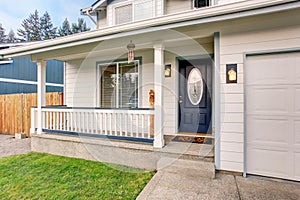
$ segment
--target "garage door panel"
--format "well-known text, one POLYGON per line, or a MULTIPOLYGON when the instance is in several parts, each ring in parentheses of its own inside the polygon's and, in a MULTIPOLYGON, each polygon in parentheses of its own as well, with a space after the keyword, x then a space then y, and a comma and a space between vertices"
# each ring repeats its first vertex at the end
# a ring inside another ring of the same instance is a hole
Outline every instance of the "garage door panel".
POLYGON ((294 153, 294 161, 295 159, 294 168, 294 172, 296 179, 300 180, 300 166, 299 168, 300 164, 300 152, 296 153, 294 153))
MULTIPOLYGON (((296 145, 300 145, 300 120, 296 120, 294 123, 294 135, 293 139, 294 139, 296 145)), ((300 169, 300 166, 299 167, 300 169)))
POLYGON ((296 82, 298 84, 300 84, 300 66, 299 68, 300 60, 300 56, 298 56, 297 58, 296 56, 295 64, 296 68, 295 72, 296 82))
POLYGON ((297 87, 295 90, 295 94, 294 109, 295 113, 300 114, 300 102, 299 104, 300 100, 300 88, 297 87))
POLYGON ((252 173, 257 174, 271 176, 281 176, 279 177, 285 176, 285 175, 288 170, 288 152, 280 151, 273 151, 262 149, 253 149, 249 150, 249 155, 246 159, 255 160, 255 162, 250 163, 247 165, 247 169, 248 173, 252 173), (267 160, 270 162, 265 162, 267 160))
POLYGON ((285 97, 287 97, 289 92, 288 91, 286 87, 275 87, 271 88, 263 87, 249 87, 247 91, 247 107, 249 107, 252 109, 249 109, 249 114, 262 113, 260 112, 271 114, 273 115, 278 114, 282 114, 287 113, 289 108, 287 102, 290 100, 285 97))
POLYGON ((269 58, 254 58, 256 59, 249 58, 247 61, 247 65, 250 69, 251 66, 251 70, 249 70, 248 74, 251 79, 247 79, 247 84, 253 84, 257 85, 264 84, 269 84, 270 82, 275 83, 283 83, 288 81, 287 77, 283 74, 285 74, 285 69, 281 66, 283 65, 278 65, 274 64, 277 62, 269 58), (270 70, 271 69, 275 72, 271 74, 270 75, 270 70))
POLYGON ((269 142, 281 144, 288 144, 288 139, 284 133, 288 130, 289 122, 288 120, 276 119, 269 119, 258 117, 249 117, 247 120, 247 133, 251 133, 252 134, 248 134, 248 138, 247 141, 256 142, 262 142, 264 141, 268 143, 269 142))
POLYGON ((246 82, 246 157, 246 163, 247 173, 300 181, 300 52, 296 53, 289 53, 266 55, 253 56, 247 57, 247 62, 245 70, 246 82))

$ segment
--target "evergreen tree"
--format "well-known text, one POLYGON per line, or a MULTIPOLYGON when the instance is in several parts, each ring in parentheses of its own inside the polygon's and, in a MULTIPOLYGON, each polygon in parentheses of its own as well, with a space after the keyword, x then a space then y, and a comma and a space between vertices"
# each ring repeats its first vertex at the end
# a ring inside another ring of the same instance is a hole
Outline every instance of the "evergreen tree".
POLYGON ((6 40, 5 29, 3 28, 1 22, 0 25, 0 43, 4 43, 6 40))
POLYGON ((27 19, 23 20, 22 25, 21 23, 22 28, 18 29, 18 34, 21 38, 22 40, 35 41, 39 41, 42 39, 41 32, 41 26, 40 21, 39 14, 37 10, 35 10, 35 12, 29 15, 29 16, 27 19))
POLYGON ((73 34, 83 32, 88 31, 91 29, 87 27, 86 23, 83 18, 78 18, 78 21, 76 25, 76 23, 72 23, 72 32, 73 34))
POLYGON ((41 39, 43 40, 52 39, 56 37, 56 32, 57 28, 54 27, 50 16, 48 12, 46 11, 42 17, 40 19, 40 31, 41 39))
POLYGON ((6 38, 6 42, 9 43, 16 43, 20 41, 16 38, 14 31, 11 29, 6 38))
POLYGON ((61 27, 59 27, 58 31, 58 35, 61 36, 65 36, 70 35, 72 34, 70 26, 70 24, 67 18, 63 21, 63 23, 61 27))

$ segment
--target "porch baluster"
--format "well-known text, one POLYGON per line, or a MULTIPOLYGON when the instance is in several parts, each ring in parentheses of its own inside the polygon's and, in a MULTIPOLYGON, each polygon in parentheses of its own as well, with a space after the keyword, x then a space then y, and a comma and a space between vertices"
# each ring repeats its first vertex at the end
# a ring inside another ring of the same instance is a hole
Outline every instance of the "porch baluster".
POLYGON ((124 121, 125 125, 124 123, 125 127, 125 136, 128 136, 128 113, 126 113, 124 117, 125 117, 124 121))
POLYGON ((59 130, 62 130, 62 114, 64 113, 60 112, 59 113, 59 130))
POLYGON ((142 138, 145 138, 144 130, 144 126, 145 116, 144 114, 140 115, 142 116, 142 138))
POLYGON ((113 134, 117 136, 117 113, 114 113, 114 131, 116 132, 113 134))
POLYGON ((133 116, 134 115, 130 114, 130 123, 131 129, 130 136, 133 136, 133 116))

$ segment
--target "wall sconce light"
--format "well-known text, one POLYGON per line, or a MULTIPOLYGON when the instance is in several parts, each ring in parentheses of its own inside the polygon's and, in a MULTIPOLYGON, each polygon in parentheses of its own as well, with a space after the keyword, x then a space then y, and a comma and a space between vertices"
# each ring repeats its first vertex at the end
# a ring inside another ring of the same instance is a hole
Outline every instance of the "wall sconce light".
POLYGON ((226 67, 226 83, 237 83, 237 64, 227 64, 226 67))
POLYGON ((169 65, 165 65, 165 77, 171 77, 171 64, 167 64, 169 65))

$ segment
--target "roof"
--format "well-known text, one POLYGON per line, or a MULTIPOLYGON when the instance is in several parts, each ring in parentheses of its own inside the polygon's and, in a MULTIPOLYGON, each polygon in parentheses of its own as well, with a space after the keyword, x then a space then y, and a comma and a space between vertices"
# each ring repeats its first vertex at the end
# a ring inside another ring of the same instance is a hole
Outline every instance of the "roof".
POLYGON ((221 21, 240 18, 242 17, 253 16, 268 13, 300 8, 300 2, 297 0, 267 0, 263 2, 259 0, 254 0, 250 1, 244 1, 237 3, 214 6, 203 9, 198 9, 177 14, 167 15, 151 19, 129 23, 121 25, 107 27, 102 29, 90 31, 40 42, 24 46, 2 50, 0 50, 0 59, 28 55, 36 54, 49 51, 86 44, 127 36, 175 28, 221 21))
POLYGON ((100 6, 103 6, 106 2, 107 4, 107 0, 100 0, 96 1, 94 4, 93 3, 91 7, 94 9, 92 10, 94 10, 100 6))
POLYGON ((90 6, 91 7, 84 8, 80 10, 82 15, 91 14, 95 14, 95 11, 98 9, 102 7, 106 7, 107 5, 107 0, 99 0, 97 1, 90 6))

